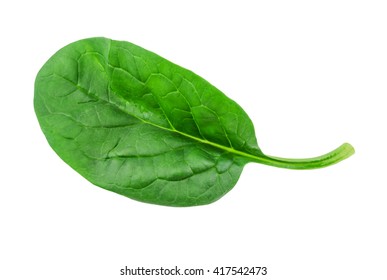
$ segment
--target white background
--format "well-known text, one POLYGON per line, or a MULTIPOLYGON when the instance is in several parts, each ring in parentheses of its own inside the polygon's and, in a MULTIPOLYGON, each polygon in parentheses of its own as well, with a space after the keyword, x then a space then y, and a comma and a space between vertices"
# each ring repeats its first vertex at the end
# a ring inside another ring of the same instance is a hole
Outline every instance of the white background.
MULTIPOLYGON (((119 275, 119 270, 125 266, 201 268, 212 270, 215 266, 267 266, 269 273, 260 279, 353 279, 387 280, 387 125, 386 101, 387 85, 387 10, 385 1, 241 1, 36 1, 3 1, 0 5, 1 116, 0 251, 0 279, 170 279, 165 277, 131 277, 119 275), (171 208, 140 203, 93 186, 69 167, 51 150, 40 129, 33 110, 33 83, 38 70, 54 52, 71 42, 94 35, 133 42, 199 74, 240 104, 250 116, 255 126, 259 145, 265 153, 282 157, 313 157, 327 152, 348 141, 357 149, 354 156, 336 165, 320 170, 294 171, 253 164, 247 165, 236 187, 218 202, 206 206, 187 208, 171 208)), ((254 279, 258 277, 216 277, 207 273, 204 277, 175 277, 171 279, 254 279)))

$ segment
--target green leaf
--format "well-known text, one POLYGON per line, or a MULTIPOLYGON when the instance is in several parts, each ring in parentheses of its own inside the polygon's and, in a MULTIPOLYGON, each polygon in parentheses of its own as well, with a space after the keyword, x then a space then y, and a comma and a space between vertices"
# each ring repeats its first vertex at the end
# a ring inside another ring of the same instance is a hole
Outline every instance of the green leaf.
POLYGON ((187 206, 207 204, 217 200, 229 191, 236 183, 246 162, 254 162, 292 169, 309 169, 327 166, 349 157, 355 150, 347 143, 327 155, 310 159, 292 160, 264 155, 258 146, 252 122, 241 107, 201 77, 157 55, 131 43, 101 38, 92 38, 75 42, 61 49, 46 62, 36 77, 34 103, 35 111, 42 129, 50 145, 63 160, 92 183, 103 188, 143 202, 173 206, 187 206))

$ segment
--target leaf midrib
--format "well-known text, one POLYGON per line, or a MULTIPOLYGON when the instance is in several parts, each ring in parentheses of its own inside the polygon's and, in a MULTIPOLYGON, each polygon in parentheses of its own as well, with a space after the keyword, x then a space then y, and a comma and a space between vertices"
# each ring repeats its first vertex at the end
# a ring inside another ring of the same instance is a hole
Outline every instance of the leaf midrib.
MULTIPOLYGON (((69 79, 56 73, 52 73, 70 83, 80 91, 84 94, 90 97, 95 98, 101 101, 113 106, 122 112, 130 116, 135 118, 144 123, 158 128, 159 129, 171 132, 176 133, 190 139, 203 144, 209 145, 216 148, 223 150, 232 154, 237 155, 252 161, 264 163, 266 157, 260 157, 228 147, 220 144, 196 137, 178 130, 174 128, 170 128, 164 127, 154 123, 150 122, 128 112, 123 109, 118 105, 100 97, 100 96, 94 94, 85 88, 76 83, 69 79)), ((118 94, 116 97, 127 103, 128 101, 122 99, 118 94)))

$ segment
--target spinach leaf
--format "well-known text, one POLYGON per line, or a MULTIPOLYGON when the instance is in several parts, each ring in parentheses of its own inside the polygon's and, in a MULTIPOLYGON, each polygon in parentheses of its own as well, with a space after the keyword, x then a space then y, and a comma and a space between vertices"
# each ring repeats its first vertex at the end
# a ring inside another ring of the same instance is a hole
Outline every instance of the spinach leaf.
POLYGON ((262 153, 256 141, 253 124, 241 107, 201 77, 153 53, 131 43, 103 38, 91 38, 75 42, 61 49, 48 60, 37 75, 35 83, 34 108, 40 125, 50 145, 63 160, 92 183, 103 188, 143 202, 173 206, 187 206, 207 204, 215 201, 228 192, 236 183, 246 163, 253 162, 291 169, 308 169, 324 167, 338 162, 350 156, 354 151, 351 145, 345 144, 325 155, 309 159, 286 159, 268 156, 262 153))

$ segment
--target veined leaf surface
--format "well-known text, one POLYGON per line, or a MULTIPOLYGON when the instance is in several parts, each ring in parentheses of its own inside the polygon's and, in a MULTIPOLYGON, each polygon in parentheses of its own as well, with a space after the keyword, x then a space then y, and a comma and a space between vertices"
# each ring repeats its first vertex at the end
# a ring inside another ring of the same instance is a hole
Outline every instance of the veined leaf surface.
POLYGON ((351 155, 354 149, 348 144, 344 144, 337 149, 323 156, 309 159, 285 159, 264 155, 258 146, 252 122, 241 107, 208 82, 194 73, 134 44, 102 38, 91 38, 75 42, 61 49, 49 59, 38 73, 35 83, 34 107, 41 127, 50 145, 63 160, 93 184, 139 201, 170 206, 189 206, 207 204, 217 200, 229 191, 236 183, 246 162, 256 162, 285 168, 302 169, 318 168, 333 164, 351 155))

